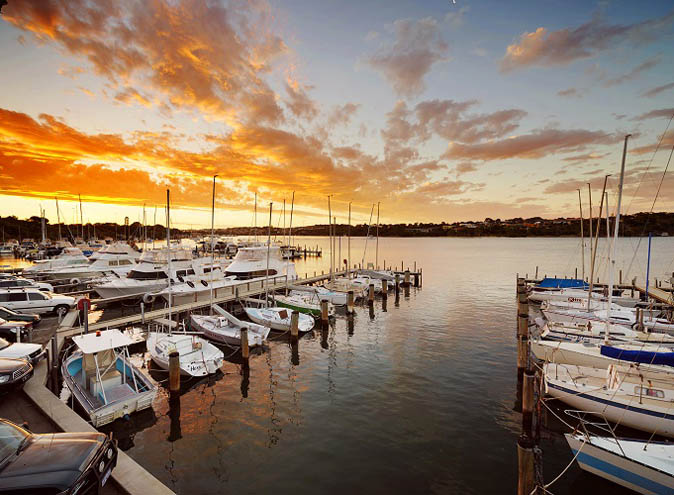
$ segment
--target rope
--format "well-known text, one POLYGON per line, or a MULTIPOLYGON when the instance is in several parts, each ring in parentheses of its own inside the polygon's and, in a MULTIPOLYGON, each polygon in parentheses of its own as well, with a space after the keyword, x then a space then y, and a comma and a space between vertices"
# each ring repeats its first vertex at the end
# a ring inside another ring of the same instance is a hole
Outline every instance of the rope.
MULTIPOLYGON (((548 483, 542 487, 547 493, 547 488, 551 486, 562 477, 571 466, 576 460, 582 449, 587 442, 587 438, 585 437, 582 444, 570 462, 558 476, 549 483, 548 483)), ((535 490, 530 494, 533 495, 535 490)))

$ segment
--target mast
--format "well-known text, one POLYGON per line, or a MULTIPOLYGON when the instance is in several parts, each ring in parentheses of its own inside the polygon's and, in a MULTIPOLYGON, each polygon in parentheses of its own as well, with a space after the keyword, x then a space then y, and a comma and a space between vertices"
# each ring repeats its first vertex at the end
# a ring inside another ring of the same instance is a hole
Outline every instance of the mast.
POLYGON ((273 202, 270 202, 269 211, 268 239, 267 242, 267 257, 266 261, 265 284, 265 306, 268 307, 268 300, 269 290, 268 286, 269 280, 269 267, 270 255, 271 237, 272 215, 272 210, 273 202))
MULTIPOLYGON (((609 281, 608 304, 608 311, 607 313, 610 317, 610 310, 612 302, 613 285, 615 266, 615 262, 616 248, 619 231, 620 215, 622 197, 624 181, 625 166, 627 146, 628 140, 631 134, 626 134, 624 141, 624 145, 622 157, 620 174, 618 192, 618 196, 614 229, 612 250, 609 266, 609 281)), ((607 337, 608 335, 608 326, 607 328, 607 337)))
POLYGON ((257 244, 257 190, 255 193, 254 216, 254 229, 255 241, 257 244))
POLYGON ((82 195, 78 194, 80 208, 81 224, 81 235, 83 242, 84 240, 84 231, 83 214, 82 205, 81 196, 82 195))
POLYGON ((156 229, 156 221, 157 209, 157 205, 155 205, 154 213, 153 230, 153 239, 152 249, 156 248, 155 247, 156 229))
POLYGON ((606 221, 607 257, 608 262, 607 267, 609 271, 609 281, 610 279, 609 289, 607 294, 606 309, 605 331, 604 338, 604 345, 609 345, 609 338, 611 326, 610 319, 611 298, 610 294, 612 291, 612 277, 613 273, 611 263, 612 263, 611 248, 611 240, 609 211, 608 192, 604 193, 606 208, 606 213, 605 217, 606 221))
POLYGON ((59 242, 62 240, 61 231, 60 212, 59 210, 58 199, 56 196, 55 198, 57 213, 58 233, 58 240, 59 242))
POLYGON ((351 217, 351 202, 349 202, 348 228, 347 233, 347 274, 346 272, 347 278, 350 278, 350 256, 351 252, 350 241, 351 217))
POLYGON ((216 182, 217 174, 213 176, 212 195, 212 202, 211 243, 211 254, 210 281, 210 294, 209 315, 212 315, 213 295, 213 270, 215 265, 214 238, 214 222, 215 200, 215 194, 216 182))
MULTIPOLYGON (((589 285, 588 302, 588 311, 590 311, 593 287, 593 283, 594 271, 596 255, 599 233, 603 209, 604 199, 604 194, 606 190, 607 182, 609 175, 606 175, 604 181, 601 200, 600 207, 597 224, 596 232, 591 260, 591 265, 589 285)), ((592 232, 590 232, 590 236, 592 236, 592 232)))
POLYGON ((330 257, 330 280, 333 280, 333 263, 334 259, 333 256, 332 233, 332 223, 331 204, 330 195, 328 195, 329 222, 328 224, 329 230, 329 235, 330 257))
POLYGON ((591 184, 587 183, 588 187, 589 201, 589 248, 589 254, 591 255, 593 251, 593 216, 592 205, 591 184))
MULTIPOLYGON (((290 221, 288 235, 288 246, 290 246, 290 242, 292 230, 293 215, 294 205, 294 199, 295 191, 293 191, 292 196, 291 204, 290 221)), ((289 256, 286 260, 286 271, 285 275, 286 281, 286 296, 288 293, 288 276, 289 260, 289 256)))
POLYGON ((335 272, 337 272, 338 268, 337 252, 336 247, 337 240, 336 229, 336 217, 337 216, 333 217, 333 240, 332 238, 333 246, 332 252, 333 254, 333 264, 335 272))
MULTIPOLYGON (((171 258, 170 226, 170 191, 168 188, 166 198, 167 198, 166 209, 166 221, 167 225, 166 230, 167 252, 168 268, 168 318, 169 322, 171 322, 172 317, 171 313, 172 305, 172 281, 171 258)), ((168 331, 169 336, 172 330, 171 324, 169 324, 168 331)))
POLYGON ((585 261, 584 228, 583 224, 584 222, 582 206, 581 191, 579 187, 578 191, 579 195, 580 221, 581 245, 581 254, 582 270, 581 269, 582 276, 581 278, 584 282, 585 278, 585 261))
POLYGON ((364 261, 366 253, 368 239, 369 237, 370 227, 372 220, 373 213, 374 207, 374 202, 372 205, 370 217, 368 224, 368 228, 367 229, 365 242, 362 260, 361 263, 361 268, 362 270, 365 266, 365 262, 364 261))
POLYGON ((380 204, 378 201, 377 206, 377 215, 376 236, 376 244, 375 265, 375 269, 378 269, 378 252, 379 232, 379 228, 380 208, 380 204))

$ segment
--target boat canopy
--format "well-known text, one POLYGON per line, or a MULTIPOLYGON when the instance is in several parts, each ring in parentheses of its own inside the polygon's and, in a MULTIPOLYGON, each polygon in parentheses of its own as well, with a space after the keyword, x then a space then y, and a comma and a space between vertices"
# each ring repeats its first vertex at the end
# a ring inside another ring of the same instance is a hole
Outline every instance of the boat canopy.
POLYGON ((117 329, 113 329, 72 337, 75 343, 84 354, 91 354, 115 348, 128 346, 134 343, 134 341, 117 329))
POLYGON ((601 348, 601 354, 605 356, 625 361, 650 364, 674 366, 674 352, 657 352, 641 350, 628 350, 617 347, 603 345, 601 348))
POLYGON ((535 288, 576 288, 589 289, 589 284, 581 279, 566 279, 550 277, 545 277, 540 283, 535 286, 535 288))

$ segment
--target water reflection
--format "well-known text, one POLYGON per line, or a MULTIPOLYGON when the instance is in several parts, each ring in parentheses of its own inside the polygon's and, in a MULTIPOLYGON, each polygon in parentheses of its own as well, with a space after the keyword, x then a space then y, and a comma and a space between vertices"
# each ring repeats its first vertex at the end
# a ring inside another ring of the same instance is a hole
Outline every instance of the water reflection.
POLYGON ((242 398, 244 399, 248 398, 248 394, 250 383, 250 366, 240 366, 240 372, 241 378, 240 389, 242 398))
POLYGON ((174 442, 182 438, 182 434, 180 421, 181 403, 180 397, 179 396, 169 400, 169 408, 168 415, 170 419, 170 426, 169 435, 167 439, 170 442, 174 442))

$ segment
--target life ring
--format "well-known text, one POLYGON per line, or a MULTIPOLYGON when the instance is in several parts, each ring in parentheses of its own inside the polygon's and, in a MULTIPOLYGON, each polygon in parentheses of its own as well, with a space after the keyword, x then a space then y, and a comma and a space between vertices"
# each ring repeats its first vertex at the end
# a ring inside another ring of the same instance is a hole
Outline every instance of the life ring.
POLYGON ((76 285, 80 283, 80 279, 76 278, 72 278, 70 281, 71 284, 76 285))
POLYGON ((208 283, 206 281, 202 280, 200 281, 201 283, 204 287, 208 287, 208 283))
POLYGON ((143 295, 142 299, 144 303, 149 304, 153 303, 156 297, 154 294, 147 293, 143 295))
POLYGON ((186 283, 190 288, 194 288, 195 287, 193 282, 191 281, 187 281, 186 283))

